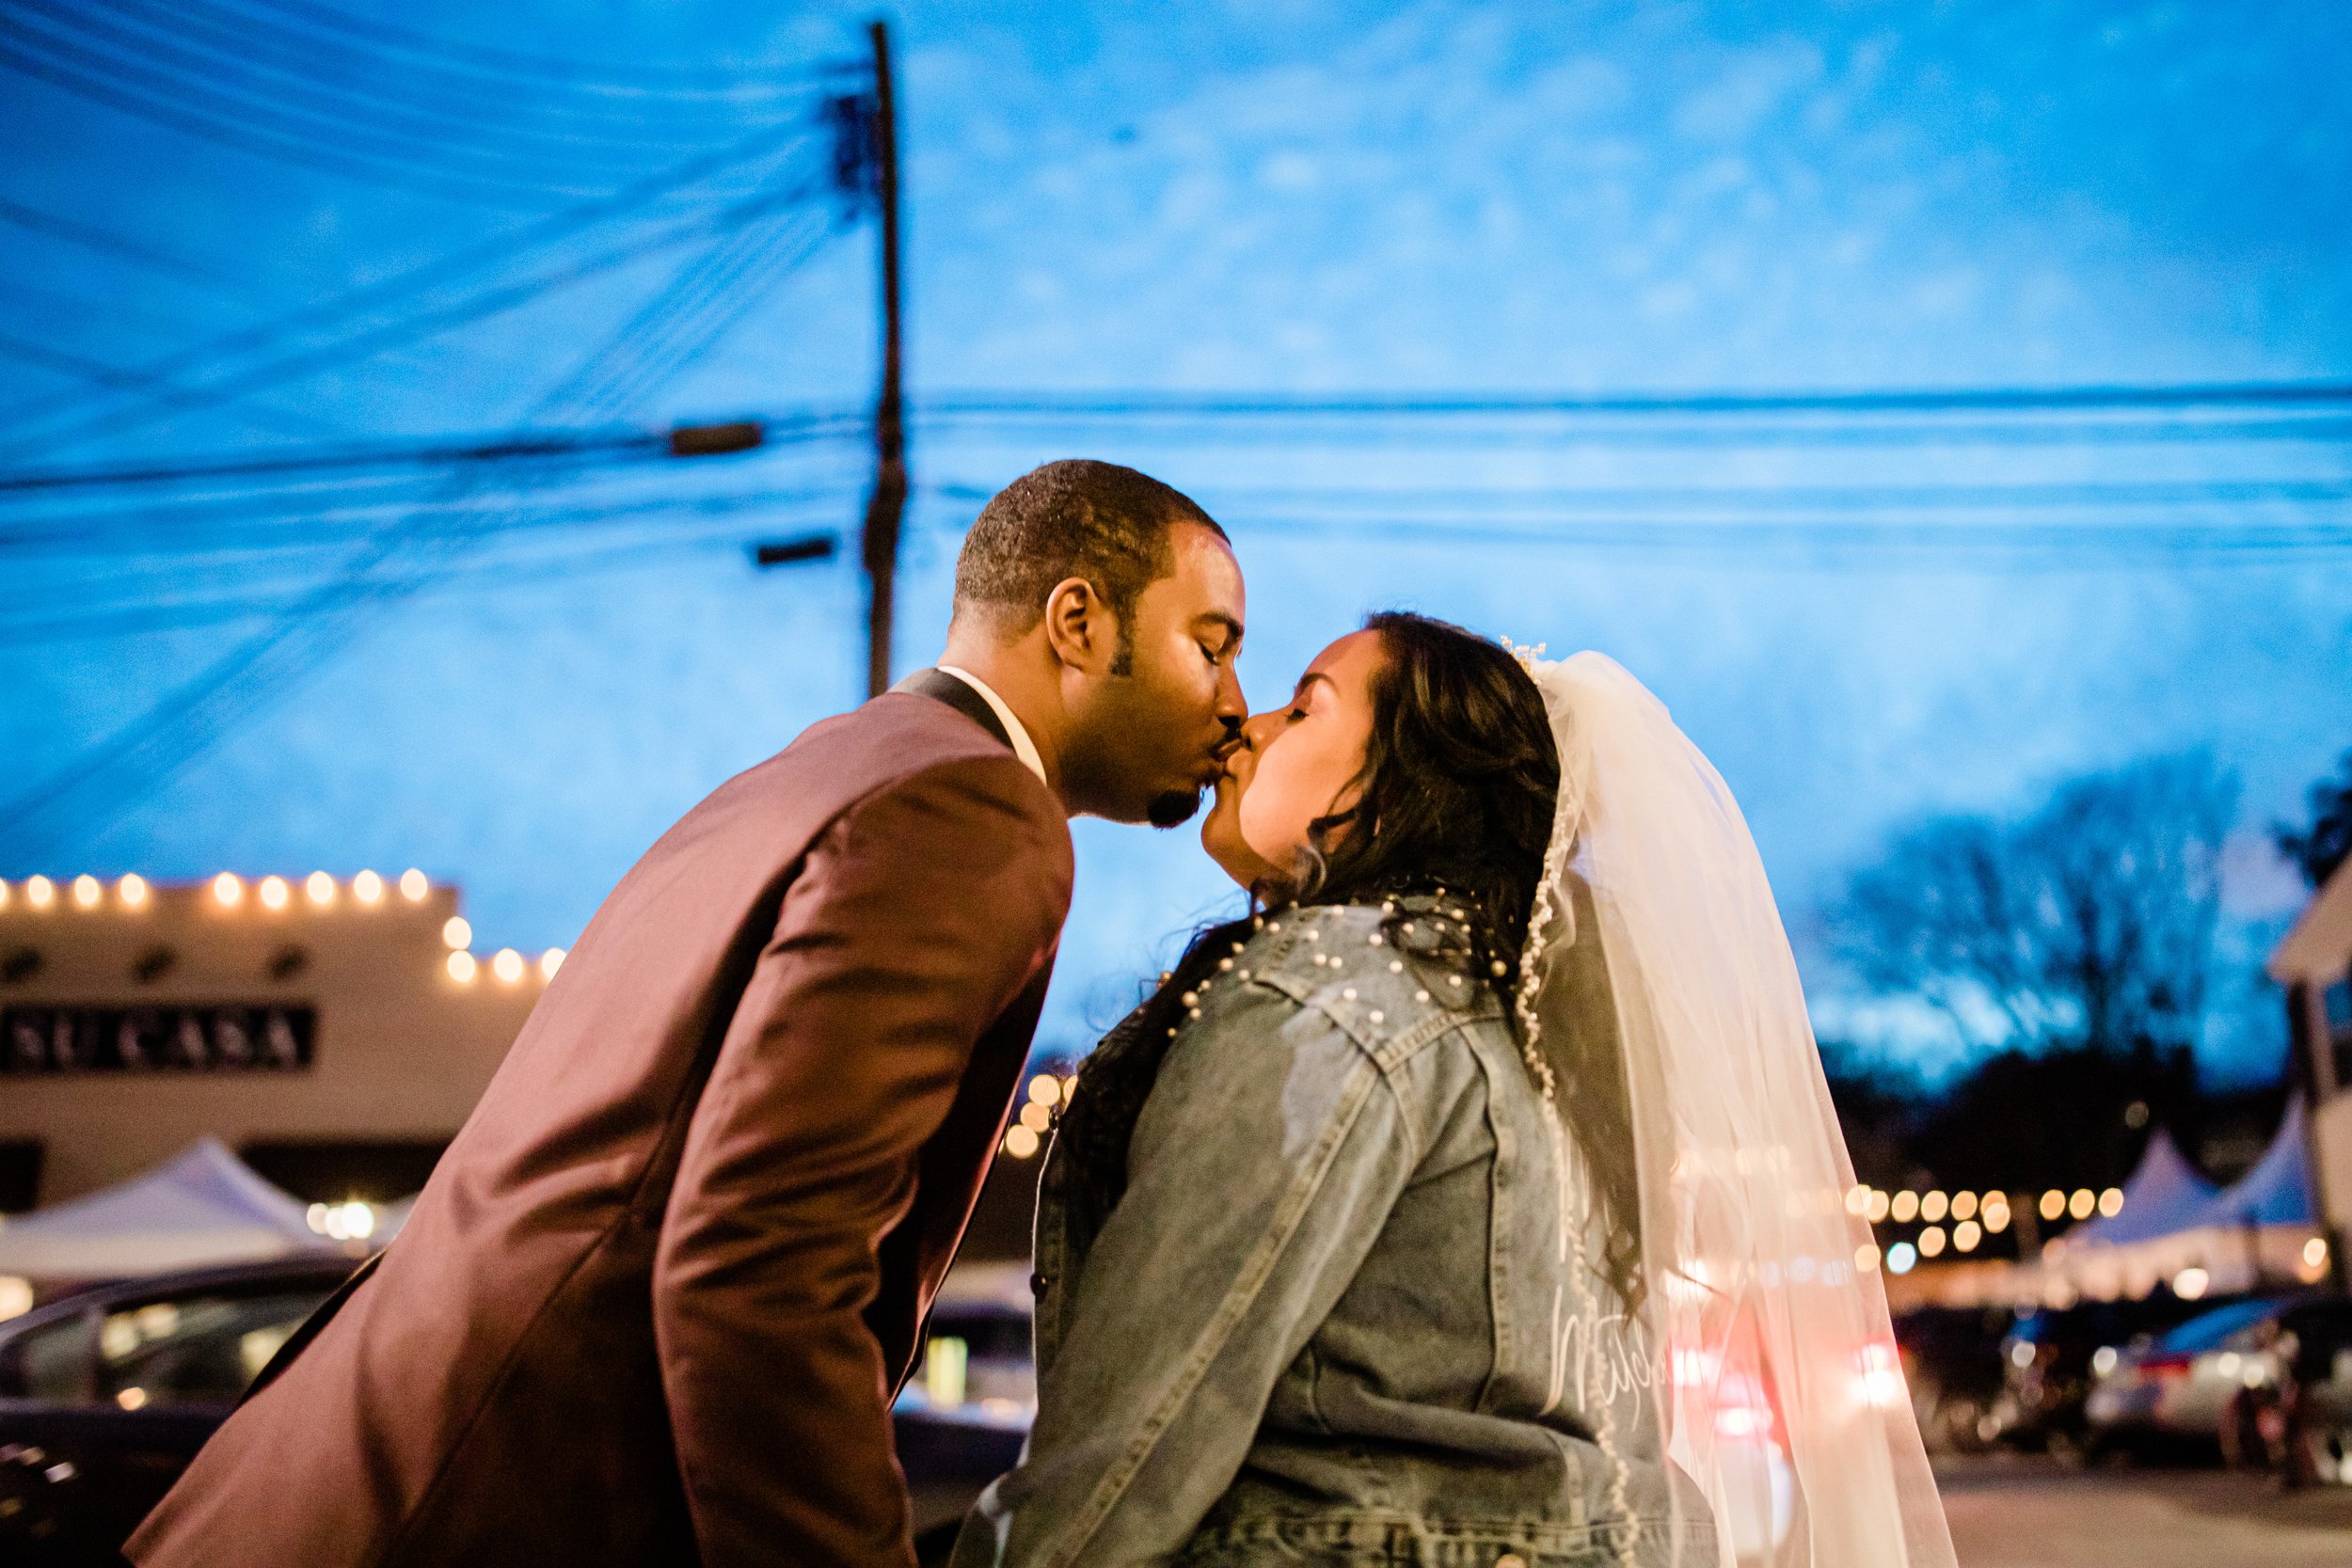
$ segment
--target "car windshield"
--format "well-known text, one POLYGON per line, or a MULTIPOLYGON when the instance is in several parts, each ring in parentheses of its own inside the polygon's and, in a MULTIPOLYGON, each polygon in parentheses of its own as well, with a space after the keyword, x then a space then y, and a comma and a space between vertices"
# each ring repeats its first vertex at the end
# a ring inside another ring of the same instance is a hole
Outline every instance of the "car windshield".
POLYGON ((294 1287, 262 1293, 195 1295, 121 1307, 106 1312, 99 1323, 95 1399, 131 1410, 155 1405, 231 1404, 327 1292, 323 1287, 294 1287))

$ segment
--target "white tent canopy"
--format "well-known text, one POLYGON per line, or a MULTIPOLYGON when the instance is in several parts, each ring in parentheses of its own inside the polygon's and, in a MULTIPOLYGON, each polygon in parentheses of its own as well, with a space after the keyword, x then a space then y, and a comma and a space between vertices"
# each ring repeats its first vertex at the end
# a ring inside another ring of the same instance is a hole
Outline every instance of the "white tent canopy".
POLYGON ((2211 1196, 2185 1227, 2312 1227, 2316 1215, 2310 1176, 2305 1106, 2300 1095, 2292 1099, 2271 1145, 2255 1165, 2229 1188, 2211 1196))
POLYGON ((57 1280, 132 1277, 181 1269, 249 1261, 334 1245, 310 1227, 303 1203, 257 1174, 218 1140, 205 1136, 162 1165, 119 1185, 0 1223, 0 1274, 57 1280))
POLYGON ((2118 1214, 2095 1216, 2070 1232, 2073 1240, 2120 1245, 2169 1234, 2196 1223, 2196 1217, 2213 1199, 2218 1190, 2189 1164, 2167 1132, 2160 1128, 2152 1135, 2137 1167, 2122 1186, 2123 1203, 2118 1214))
POLYGON ((2161 1132, 2152 1139, 2119 1215, 2084 1224, 2046 1245, 2041 1257, 2014 1262, 1972 1259, 1889 1282, 1889 1295, 1899 1310, 1917 1305, 2065 1304, 2082 1297, 2103 1300, 2145 1296, 2161 1286, 2181 1290, 2189 1275, 2200 1292, 2217 1294, 2312 1282, 2325 1275, 2324 1240, 2314 1221, 2303 1102, 2293 1097, 2266 1152, 2238 1181, 2217 1193, 2198 1176, 2161 1132))

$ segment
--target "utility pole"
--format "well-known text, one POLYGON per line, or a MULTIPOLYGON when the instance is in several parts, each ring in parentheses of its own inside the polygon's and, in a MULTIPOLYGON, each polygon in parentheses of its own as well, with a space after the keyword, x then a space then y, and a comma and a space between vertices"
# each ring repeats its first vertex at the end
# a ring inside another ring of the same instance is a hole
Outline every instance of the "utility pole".
POLYGON ((881 384, 875 417, 876 469, 864 526, 863 559, 868 580, 868 693, 875 696, 888 689, 891 682, 891 649, 898 548, 908 485, 905 465, 901 375, 901 306, 899 206, 894 90, 886 24, 877 20, 870 26, 874 73, 872 119, 879 233, 882 324, 881 384))

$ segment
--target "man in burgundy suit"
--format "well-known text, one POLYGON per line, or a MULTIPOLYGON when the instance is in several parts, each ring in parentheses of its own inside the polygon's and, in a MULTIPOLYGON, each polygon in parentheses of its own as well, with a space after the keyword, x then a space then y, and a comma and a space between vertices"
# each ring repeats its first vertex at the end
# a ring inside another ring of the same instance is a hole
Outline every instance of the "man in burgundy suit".
POLYGON ((946 658, 892 692, 811 728, 779 754, 725 784, 667 832, 612 892, 567 958, 391 1247, 301 1335, 126 1546, 141 1568, 367 1567, 911 1564, 909 1510, 887 1413, 1003 1132, 1048 980, 1072 882, 1067 815, 1172 825, 1191 814, 1246 711, 1232 664, 1244 629, 1244 583, 1222 531, 1191 500, 1130 468, 1067 461, 1027 474, 992 500, 964 541, 946 658))

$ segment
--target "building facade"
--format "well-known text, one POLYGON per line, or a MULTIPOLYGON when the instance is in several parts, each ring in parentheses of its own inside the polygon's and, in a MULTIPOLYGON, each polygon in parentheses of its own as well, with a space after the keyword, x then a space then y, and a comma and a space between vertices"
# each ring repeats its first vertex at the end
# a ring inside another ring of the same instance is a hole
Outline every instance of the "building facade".
POLYGON ((416 1189, 485 1086, 563 954, 475 953, 455 889, 411 870, 400 876, 218 877, 194 884, 150 883, 142 879, 0 881, 0 1207, 19 1209, 70 1198, 152 1168, 207 1132, 219 1137, 277 1183, 312 1201, 389 1200, 416 1189))
POLYGON ((2267 972, 2286 991, 2296 1076, 2312 1109, 2309 1124, 2311 1171, 2340 1280, 2344 1275, 2347 1231, 2352 1231, 2352 861, 2338 866, 2271 957, 2267 972))

